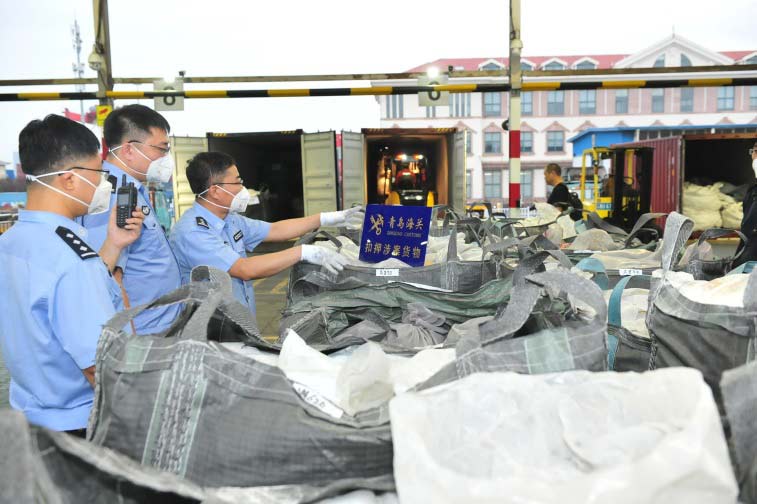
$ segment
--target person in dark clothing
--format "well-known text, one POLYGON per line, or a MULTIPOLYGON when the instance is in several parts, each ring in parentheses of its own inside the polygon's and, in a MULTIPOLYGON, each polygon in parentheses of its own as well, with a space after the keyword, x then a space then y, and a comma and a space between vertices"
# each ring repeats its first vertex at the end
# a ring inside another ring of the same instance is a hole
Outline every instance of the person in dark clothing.
MULTIPOLYGON (((743 202, 743 217, 741 225, 741 230, 747 239, 743 252, 735 262, 734 267, 749 261, 757 261, 757 180, 755 180, 745 195, 743 202)), ((752 168, 757 178, 757 141, 752 148, 748 151, 751 158, 752 168)))
POLYGON ((570 191, 563 181, 561 174, 562 171, 559 165, 555 163, 549 163, 544 170, 544 176, 546 184, 553 187, 552 191, 548 198, 547 202, 561 210, 565 210, 571 204, 570 191))

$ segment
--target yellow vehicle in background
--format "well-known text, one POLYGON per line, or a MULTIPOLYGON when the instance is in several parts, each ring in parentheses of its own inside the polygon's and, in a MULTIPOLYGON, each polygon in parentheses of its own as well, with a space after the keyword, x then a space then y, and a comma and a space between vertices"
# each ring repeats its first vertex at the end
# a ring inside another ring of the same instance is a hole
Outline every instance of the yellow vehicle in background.
POLYGON ((493 215, 493 209, 491 203, 484 201, 480 201, 478 202, 474 202, 466 206, 466 214, 470 217, 476 217, 482 219, 487 219, 493 215))
POLYGON ((378 174, 379 194, 386 195, 386 205, 395 205, 426 206, 431 207, 435 206, 435 198, 433 190, 429 189, 428 158, 421 154, 410 155, 402 153, 393 157, 384 155, 378 174))
POLYGON ((584 214, 594 211, 601 217, 616 226, 630 230, 642 214, 650 212, 653 180, 653 159, 654 149, 649 147, 634 147, 613 146, 587 148, 582 154, 582 162, 579 191, 579 196, 582 202, 584 214), (603 167, 607 170, 602 179, 600 179, 599 169, 603 167), (610 158, 609 166, 602 162, 610 158), (593 173, 587 174, 590 165, 593 173), (590 157, 591 161, 586 160, 590 157), (588 180, 589 175, 592 179, 588 180))
MULTIPOLYGON (((602 166, 602 160, 613 158, 611 149, 603 147, 594 147, 589 149, 584 150, 582 154, 582 159, 579 196, 582 202, 584 212, 596 212, 600 217, 605 218, 609 217, 612 210, 613 192, 610 187, 607 191, 602 191, 599 175, 599 170, 602 166), (593 170, 593 197, 588 200, 586 191, 587 165, 587 158, 591 158, 591 166, 593 170)), ((608 172, 606 180, 609 183, 612 179, 608 172)))

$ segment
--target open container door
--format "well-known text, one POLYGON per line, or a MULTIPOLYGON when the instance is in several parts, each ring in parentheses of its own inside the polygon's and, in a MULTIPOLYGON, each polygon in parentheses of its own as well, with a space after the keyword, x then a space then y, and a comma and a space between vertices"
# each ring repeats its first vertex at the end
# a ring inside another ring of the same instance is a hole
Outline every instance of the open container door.
POLYGON ((332 132, 304 134, 301 138, 304 209, 304 215, 307 216, 326 211, 337 211, 336 150, 335 132, 332 132))
POLYGON ((466 189, 466 165, 467 161, 466 146, 466 130, 454 132, 451 143, 451 153, 450 157, 451 161, 450 178, 448 182, 449 186, 449 205, 461 212, 465 212, 467 194, 466 189))
POLYGON ((343 195, 342 208, 349 208, 355 205, 364 205, 366 202, 366 181, 364 151, 364 135, 360 133, 342 131, 342 193, 343 195))
POLYGON ((170 141, 172 154, 174 157, 175 166, 173 176, 174 206, 174 214, 175 220, 179 219, 187 209, 193 205, 195 198, 188 181, 186 177, 186 169, 188 161, 193 158, 196 154, 208 151, 208 142, 206 137, 177 137, 171 136, 170 141))

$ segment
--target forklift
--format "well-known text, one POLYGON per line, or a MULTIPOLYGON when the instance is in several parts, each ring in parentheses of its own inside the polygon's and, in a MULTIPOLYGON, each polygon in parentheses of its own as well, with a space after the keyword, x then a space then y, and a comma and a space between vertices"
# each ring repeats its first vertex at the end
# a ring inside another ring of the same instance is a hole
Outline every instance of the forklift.
POLYGON ((386 205, 424 206, 433 207, 435 203, 434 192, 429 189, 430 182, 428 158, 422 154, 409 155, 405 153, 400 153, 393 157, 387 154, 382 157, 379 163, 378 178, 378 194, 384 197, 386 205))
MULTIPOLYGON (((651 211, 653 172, 653 159, 654 149, 650 147, 636 147, 632 148, 618 147, 610 147, 609 152, 612 168, 605 182, 602 192, 603 198, 609 198, 610 202, 607 221, 623 229, 630 231, 640 216, 651 211)), ((656 228, 660 236, 662 230, 650 223, 650 227, 656 228)))
MULTIPOLYGON (((611 149, 603 147, 591 147, 593 148, 583 150, 579 189, 579 195, 585 212, 595 212, 605 220, 609 217, 612 207, 612 196, 605 191, 600 191, 600 187, 599 170, 602 165, 602 161, 611 158, 611 149), (592 199, 588 199, 586 190, 587 168, 587 158, 591 159, 591 164, 593 171, 592 199)), ((605 181, 612 180, 609 175, 605 181)))
POLYGON ((593 147, 583 151, 580 176, 579 195, 585 213, 596 212, 600 217, 616 226, 629 231, 640 215, 650 212, 651 202, 653 164, 653 148, 647 147, 634 148, 614 147, 593 147), (600 179, 599 173, 603 160, 611 160, 609 170, 605 178, 600 179), (587 174, 589 166, 587 159, 591 160, 592 175, 587 174), (587 179, 592 176, 591 184, 587 179))

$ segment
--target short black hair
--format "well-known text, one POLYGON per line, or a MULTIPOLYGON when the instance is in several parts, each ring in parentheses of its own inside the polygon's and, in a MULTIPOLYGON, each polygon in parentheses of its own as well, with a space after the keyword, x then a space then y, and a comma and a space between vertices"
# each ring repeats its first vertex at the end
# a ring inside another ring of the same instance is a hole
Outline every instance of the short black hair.
POLYGON ((170 133, 170 125, 162 115, 146 106, 138 104, 132 104, 113 110, 108 116, 105 121, 103 129, 103 133, 106 144, 108 148, 120 145, 126 141, 133 140, 140 140, 142 136, 150 135, 150 128, 157 128, 163 130, 167 133, 170 133))
POLYGON ((561 167, 556 163, 550 163, 546 166, 545 170, 546 172, 550 172, 556 174, 557 176, 561 176, 561 171, 562 173, 561 167))
POLYGON ((34 120, 28 123, 19 134, 19 157, 24 173, 36 176, 55 171, 64 167, 66 163, 73 162, 99 154, 100 142, 93 132, 84 125, 59 115, 49 114, 42 120, 34 120))
POLYGON ((206 152, 195 155, 188 163, 186 171, 186 176, 193 194, 200 194, 209 188, 212 182, 223 176, 228 168, 236 164, 235 160, 229 155, 221 152, 206 152))

